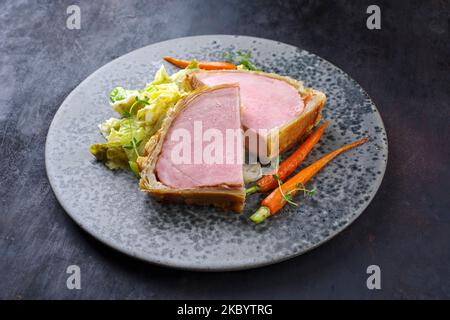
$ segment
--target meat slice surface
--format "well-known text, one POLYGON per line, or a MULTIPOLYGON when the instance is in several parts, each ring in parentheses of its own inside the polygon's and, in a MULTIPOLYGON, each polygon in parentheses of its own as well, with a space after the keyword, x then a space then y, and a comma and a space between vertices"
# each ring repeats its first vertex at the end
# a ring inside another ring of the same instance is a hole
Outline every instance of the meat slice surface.
POLYGON ((243 187, 242 158, 242 142, 238 139, 234 140, 233 147, 227 146, 227 130, 240 134, 241 125, 239 88, 235 86, 219 88, 199 95, 187 105, 175 119, 168 131, 155 167, 155 172, 160 182, 172 188, 197 188, 206 187, 239 188, 243 187))
POLYGON ((194 74, 196 82, 207 86, 211 86, 230 83, 238 83, 240 87, 241 100, 243 107, 242 125, 246 129, 252 129, 256 130, 263 129, 270 130, 277 127, 281 127, 299 116, 305 108, 304 103, 295 87, 284 81, 270 77, 258 74, 245 72, 230 72, 222 71, 220 72, 200 72, 194 74))

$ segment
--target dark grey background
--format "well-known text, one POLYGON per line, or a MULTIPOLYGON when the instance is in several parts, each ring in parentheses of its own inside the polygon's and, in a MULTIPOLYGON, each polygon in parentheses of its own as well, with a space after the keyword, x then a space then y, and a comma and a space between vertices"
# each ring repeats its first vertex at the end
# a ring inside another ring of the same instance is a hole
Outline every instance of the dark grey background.
POLYGON ((449 11, 449 1, 211 1, 117 1, 1 1, 0 9, 0 298, 21 299, 52 298, 146 298, 150 299, 191 298, 450 298, 450 200, 449 11), (162 268, 134 260, 102 245, 75 225, 58 203, 48 183, 44 166, 44 147, 46 134, 54 113, 67 95, 89 74, 116 57, 143 46, 163 40, 190 35, 219 34, 248 35, 273 39, 295 45, 317 54, 342 68, 363 86, 376 103, 385 123, 389 141, 389 161, 383 184, 372 203, 356 222, 333 240, 305 255, 276 265, 248 271, 224 273, 195 273, 162 268), (372 292, 366 288, 366 267, 372 264, 380 265, 382 272, 382 290, 372 292), (365 27, 368 4, 378 4, 382 11, 382 30, 370 31, 365 27), (80 265, 82 274, 82 290, 66 290, 66 267, 72 264, 80 265), (81 8, 81 30, 67 30, 66 25, 66 7, 77 3, 81 8))

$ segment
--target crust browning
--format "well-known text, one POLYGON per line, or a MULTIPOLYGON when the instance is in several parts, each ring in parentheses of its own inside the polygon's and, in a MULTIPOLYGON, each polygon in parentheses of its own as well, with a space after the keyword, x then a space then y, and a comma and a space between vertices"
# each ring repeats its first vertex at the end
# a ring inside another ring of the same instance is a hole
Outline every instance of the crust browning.
POLYGON ((297 118, 279 128, 278 135, 278 149, 274 143, 277 130, 270 131, 265 140, 267 148, 267 154, 271 158, 275 157, 289 149, 304 139, 320 121, 323 107, 326 101, 325 94, 317 90, 303 86, 303 83, 291 78, 282 76, 272 73, 267 73, 259 71, 235 70, 212 70, 210 71, 202 70, 188 75, 188 80, 191 84, 193 88, 200 88, 205 85, 194 75, 198 73, 215 73, 224 72, 228 73, 235 72, 251 73, 272 78, 286 82, 295 88, 305 103, 305 108, 301 115, 297 118))
POLYGON ((203 205, 213 205, 220 208, 237 212, 241 212, 244 205, 245 195, 245 191, 243 187, 236 188, 232 187, 208 187, 189 189, 181 189, 168 187, 159 181, 155 172, 155 166, 162 148, 163 142, 172 123, 176 118, 198 95, 219 89, 231 87, 239 87, 235 84, 227 84, 211 87, 205 87, 194 91, 184 98, 179 101, 175 106, 168 111, 166 116, 162 123, 161 127, 158 131, 147 143, 145 147, 144 156, 138 158, 137 161, 141 174, 140 185, 141 190, 146 192, 160 200, 171 202, 183 202, 188 204, 203 205))

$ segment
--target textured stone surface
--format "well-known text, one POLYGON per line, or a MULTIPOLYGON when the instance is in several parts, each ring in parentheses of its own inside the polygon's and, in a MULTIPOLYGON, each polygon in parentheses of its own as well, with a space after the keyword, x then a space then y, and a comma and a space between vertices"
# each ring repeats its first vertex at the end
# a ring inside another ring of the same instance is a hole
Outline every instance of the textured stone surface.
POLYGON ((1 189, 0 244, 0 297, 5 298, 185 298, 251 297, 256 298, 315 298, 450 297, 449 275, 449 186, 448 66, 448 5, 442 1, 395 3, 378 2, 382 9, 382 31, 369 31, 365 27, 367 4, 322 4, 307 1, 275 3, 269 0, 257 6, 234 0, 224 3, 219 15, 211 13, 216 4, 199 1, 158 1, 147 4, 143 2, 103 1, 81 3, 82 29, 78 31, 65 29, 66 8, 71 2, 39 2, 10 1, 0 3, 0 74, 3 79, 0 98, 1 189), (133 260, 102 245, 78 228, 59 205, 50 189, 44 167, 44 145, 47 129, 55 112, 68 93, 86 77, 102 65, 127 52, 154 42, 181 36, 210 33, 242 34, 269 38, 293 44, 315 53, 338 65, 358 81, 372 97, 383 116, 390 143, 390 158, 386 176, 379 193, 363 215, 349 228, 331 242, 302 257, 266 268, 232 273, 206 274, 169 270, 133 260), (82 291, 68 291, 65 286, 65 268, 71 264, 79 264, 82 270, 82 291), (382 291, 367 291, 365 268, 371 264, 379 264, 382 270, 382 291))

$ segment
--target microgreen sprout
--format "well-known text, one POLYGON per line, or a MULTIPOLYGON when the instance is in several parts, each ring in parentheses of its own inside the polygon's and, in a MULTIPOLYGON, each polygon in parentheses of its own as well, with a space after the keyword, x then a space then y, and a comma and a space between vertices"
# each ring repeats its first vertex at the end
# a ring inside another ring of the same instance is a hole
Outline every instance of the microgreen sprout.
POLYGON ((137 157, 139 157, 139 153, 137 148, 138 148, 142 141, 143 140, 139 140, 139 142, 134 135, 133 125, 132 121, 133 121, 131 114, 127 111, 124 113, 124 117, 129 120, 128 121, 131 137, 131 141, 129 144, 122 146, 125 148, 130 150, 134 150, 135 153, 137 157))
POLYGON ((259 70, 251 60, 252 56, 252 55, 251 51, 244 52, 240 51, 236 51, 235 53, 225 52, 224 54, 224 58, 228 61, 233 63, 244 67, 244 69, 257 71, 259 70))
POLYGON ((294 189, 292 190, 286 189, 286 192, 283 192, 282 186, 282 182, 276 174, 272 174, 273 178, 277 181, 279 190, 283 198, 282 203, 286 202, 292 205, 297 206, 299 205, 293 201, 293 195, 299 191, 302 191, 305 196, 314 196, 316 192, 315 188, 310 190, 305 187, 302 183, 297 183, 294 189))

